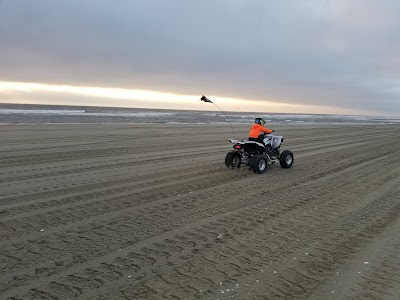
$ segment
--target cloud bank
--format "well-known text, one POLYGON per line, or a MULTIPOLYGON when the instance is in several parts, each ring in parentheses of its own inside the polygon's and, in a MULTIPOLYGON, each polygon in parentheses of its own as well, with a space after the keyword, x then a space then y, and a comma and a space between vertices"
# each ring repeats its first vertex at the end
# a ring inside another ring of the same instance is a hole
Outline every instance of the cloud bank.
POLYGON ((399 36, 400 20, 396 15, 400 8, 400 2, 393 0, 376 1, 316 0, 310 1, 222 0, 218 1, 148 0, 138 1, 84 0, 80 1, 26 0, 0 1, 0 81, 37 82, 41 83, 130 88, 196 95, 208 94, 254 100, 327 107, 379 114, 400 115, 400 41, 399 36))

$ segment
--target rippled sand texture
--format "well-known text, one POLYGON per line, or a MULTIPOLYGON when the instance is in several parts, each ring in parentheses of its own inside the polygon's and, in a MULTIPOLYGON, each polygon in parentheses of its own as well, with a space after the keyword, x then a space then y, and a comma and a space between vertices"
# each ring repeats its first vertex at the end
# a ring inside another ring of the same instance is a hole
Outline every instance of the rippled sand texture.
MULTIPOLYGON (((257 175, 244 168, 233 170, 224 167, 224 156, 232 147, 226 140, 230 135, 230 128, 223 125, 34 125, 30 126, 0 126, 0 299, 233 299, 400 299, 400 126, 299 126, 275 127, 277 133, 285 136, 284 149, 291 149, 296 156, 293 168, 286 170, 277 165, 271 165, 265 174, 257 175)), ((239 137, 246 137, 246 126, 236 129, 239 137)))

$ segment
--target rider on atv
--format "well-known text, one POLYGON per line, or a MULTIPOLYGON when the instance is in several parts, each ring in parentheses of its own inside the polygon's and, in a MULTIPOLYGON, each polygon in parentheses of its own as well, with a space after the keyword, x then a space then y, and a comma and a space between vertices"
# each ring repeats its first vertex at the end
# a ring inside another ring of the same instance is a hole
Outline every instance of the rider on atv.
POLYGON ((265 127, 264 128, 265 122, 262 118, 263 117, 256 117, 255 122, 256 123, 252 125, 250 129, 249 135, 249 139, 247 140, 251 141, 260 142, 258 143, 264 144, 263 141, 264 137, 264 133, 270 134, 270 133, 274 132, 274 131, 265 127))

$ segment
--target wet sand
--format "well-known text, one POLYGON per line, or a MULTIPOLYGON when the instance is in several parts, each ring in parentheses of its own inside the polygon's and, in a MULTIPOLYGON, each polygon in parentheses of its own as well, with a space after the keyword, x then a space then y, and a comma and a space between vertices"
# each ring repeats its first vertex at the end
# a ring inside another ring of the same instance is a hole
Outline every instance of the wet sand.
MULTIPOLYGON (((257 176, 245 168, 234 170, 224 167, 224 156, 232 148, 227 140, 230 136, 230 128, 223 125, 56 125, 0 126, 0 299, 278 299, 400 299, 400 126, 274 126, 276 133, 286 137, 282 148, 293 150, 295 161, 292 169, 283 169, 278 165, 270 165, 266 173, 257 176)), ((246 127, 236 127, 238 137, 246 137, 246 127)))

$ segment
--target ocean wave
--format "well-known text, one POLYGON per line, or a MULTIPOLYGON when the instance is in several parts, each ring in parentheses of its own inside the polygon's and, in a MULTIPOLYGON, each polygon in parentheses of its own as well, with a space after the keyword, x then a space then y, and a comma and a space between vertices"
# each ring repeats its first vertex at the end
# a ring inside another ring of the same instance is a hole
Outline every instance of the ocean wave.
POLYGON ((193 111, 136 109, 89 107, 57 107, 51 106, 33 107, 29 105, 25 105, 21 107, 0 106, 0 122, 9 124, 24 123, 123 123, 175 123, 179 124, 183 123, 202 124, 223 124, 227 122, 234 124, 252 124, 256 115, 260 115, 266 120, 267 124, 303 124, 322 123, 326 124, 331 123, 372 123, 376 124, 383 123, 400 123, 400 118, 392 117, 383 117, 359 115, 323 115, 283 113, 269 113, 261 114, 242 112, 228 112, 226 115, 219 112, 209 111, 193 111))
POLYGON ((172 116, 176 114, 171 112, 89 112, 85 110, 50 110, 52 109, 44 110, 35 110, 13 109, 0 109, 0 114, 21 114, 25 115, 29 114, 42 115, 56 115, 83 116, 106 117, 133 117, 142 118, 151 117, 168 116, 172 116))
POLYGON ((85 110, 34 110, 16 109, 0 109, 0 114, 38 114, 57 115, 75 115, 85 113, 85 110))

